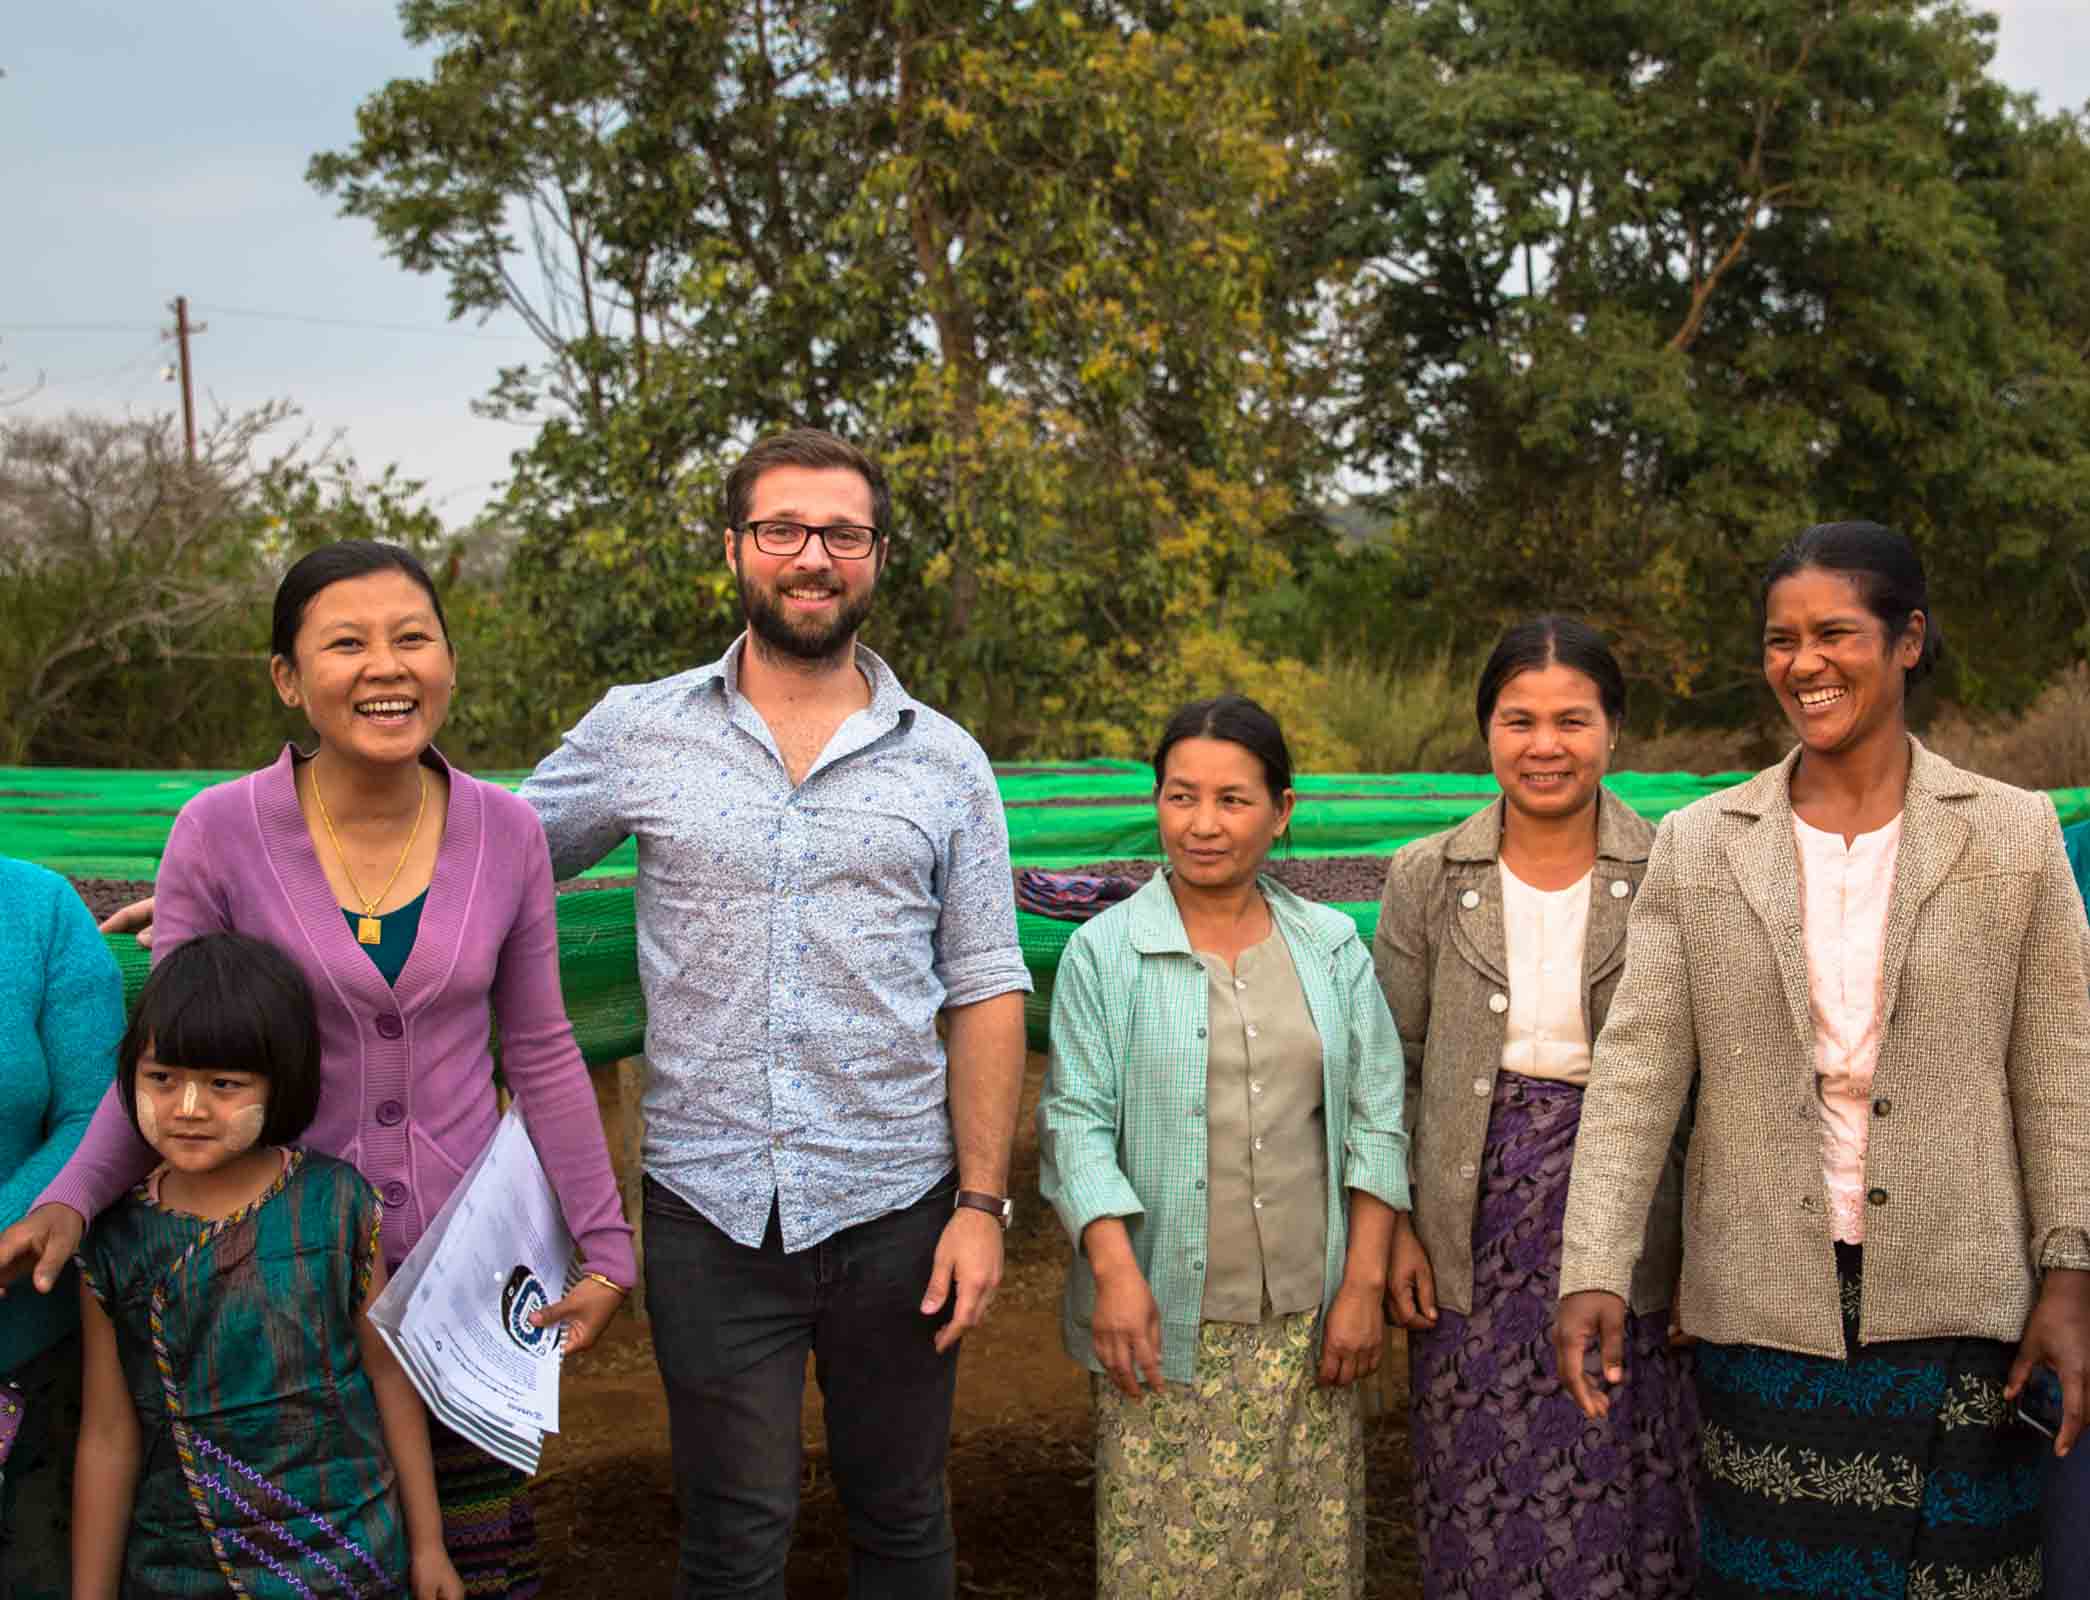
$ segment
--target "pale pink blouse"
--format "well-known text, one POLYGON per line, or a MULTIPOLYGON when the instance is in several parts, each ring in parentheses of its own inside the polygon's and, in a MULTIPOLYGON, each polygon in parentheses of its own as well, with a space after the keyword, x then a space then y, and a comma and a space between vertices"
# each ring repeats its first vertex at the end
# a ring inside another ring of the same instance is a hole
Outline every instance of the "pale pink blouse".
POLYGON ((1794 824, 1802 891, 1803 941, 1809 976, 1810 1011, 1815 1032, 1817 1087, 1821 1107, 1824 1177, 1834 1239, 1853 1244, 1863 1243, 1865 1223, 1865 1165, 1873 1081, 1880 1046, 1880 1007, 1885 932, 1901 831, 1901 817, 1846 844, 1841 834, 1815 829, 1795 815, 1794 824))

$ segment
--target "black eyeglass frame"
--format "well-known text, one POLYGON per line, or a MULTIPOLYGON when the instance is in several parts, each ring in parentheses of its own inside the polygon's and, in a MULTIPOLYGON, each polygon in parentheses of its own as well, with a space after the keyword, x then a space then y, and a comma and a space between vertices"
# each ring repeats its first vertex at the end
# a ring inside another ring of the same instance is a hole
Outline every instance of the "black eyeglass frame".
POLYGON ((777 557, 797 556, 813 536, 819 537, 826 553, 832 560, 847 561, 866 559, 873 554, 884 535, 883 530, 867 525, 845 523, 819 526, 783 519, 765 519, 747 524, 742 530, 753 538, 757 549, 764 554, 777 557), (863 550, 838 550, 832 541, 832 536, 845 533, 866 535, 863 550), (786 548, 770 541, 764 530, 794 529, 798 535, 786 548))

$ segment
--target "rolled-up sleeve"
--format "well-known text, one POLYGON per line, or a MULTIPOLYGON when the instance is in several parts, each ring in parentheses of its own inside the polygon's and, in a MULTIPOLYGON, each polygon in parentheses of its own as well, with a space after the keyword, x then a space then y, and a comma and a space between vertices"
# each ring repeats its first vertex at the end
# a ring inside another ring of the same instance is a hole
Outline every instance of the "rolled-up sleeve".
POLYGON ((1013 878, 1006 819, 992 771, 983 754, 976 754, 968 763, 939 864, 940 903, 934 941, 933 967, 947 1006, 961 1007, 1013 992, 1030 992, 1032 982, 1018 942, 1013 878))
POLYGON ((1397 1210, 1410 1210, 1411 1200, 1403 1110, 1406 1079, 1402 1042, 1372 963, 1361 942, 1344 947, 1345 999, 1353 1041, 1353 1064, 1344 1147, 1343 1188, 1367 1191, 1397 1210))
POLYGON ((1040 1186, 1078 1250, 1084 1229, 1098 1218, 1143 1216, 1145 1208, 1119 1164, 1117 1132, 1122 1114, 1122 1066, 1092 948, 1078 930, 1062 957, 1054 982, 1050 1030, 1050 1065, 1037 1110, 1040 1156, 1040 1186))

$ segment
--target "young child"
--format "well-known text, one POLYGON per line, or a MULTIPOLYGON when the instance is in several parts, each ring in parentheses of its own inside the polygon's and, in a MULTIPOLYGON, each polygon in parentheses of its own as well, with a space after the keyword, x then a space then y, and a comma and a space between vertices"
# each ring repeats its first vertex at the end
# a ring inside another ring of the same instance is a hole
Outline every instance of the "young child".
POLYGON ((298 968, 272 945, 222 933, 181 944, 155 966, 118 1053, 117 1093, 140 1134, 164 1159, 146 1182, 96 1223, 82 1247, 83 1414, 74 1487, 74 1600, 235 1594, 265 1600, 401 1595, 410 1583, 414 1600, 462 1600, 463 1587, 443 1548, 425 1414, 405 1375, 363 1315, 384 1284, 378 1195, 349 1164, 289 1147, 315 1117, 320 1091, 318 1032, 310 992, 298 968))

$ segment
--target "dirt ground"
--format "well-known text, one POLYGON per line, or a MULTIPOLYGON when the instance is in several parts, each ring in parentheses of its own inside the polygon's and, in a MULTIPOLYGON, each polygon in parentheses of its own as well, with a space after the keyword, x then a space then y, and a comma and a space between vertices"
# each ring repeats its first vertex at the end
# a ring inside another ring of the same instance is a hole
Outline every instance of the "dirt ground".
MULTIPOLYGON (((1060 1351, 1056 1311, 1067 1247, 1057 1223, 1037 1198, 1037 1161, 1031 1111, 1042 1076, 1044 1058, 1033 1056, 1018 1138, 1013 1188, 1018 1200, 1005 1281, 986 1325, 967 1339, 961 1362, 949 1469, 961 1596, 1071 1600, 1093 1594, 1089 1401, 1086 1377, 1060 1351)), ((643 1318, 627 1311, 598 1348, 572 1360, 563 1379, 561 1433, 547 1441, 535 1497, 550 1597, 666 1595, 673 1579, 676 1531, 664 1409, 643 1318)), ((1404 1393, 1397 1379, 1380 1390, 1388 1408, 1367 1425, 1370 1600, 1408 1600, 1419 1593, 1413 1547, 1404 1393)), ((789 1575, 792 1600, 844 1600, 848 1550, 839 1506, 826 1472, 818 1393, 808 1377, 805 1494, 789 1575)), ((615 1073, 597 1079, 613 1151, 624 1150, 615 1073)))

